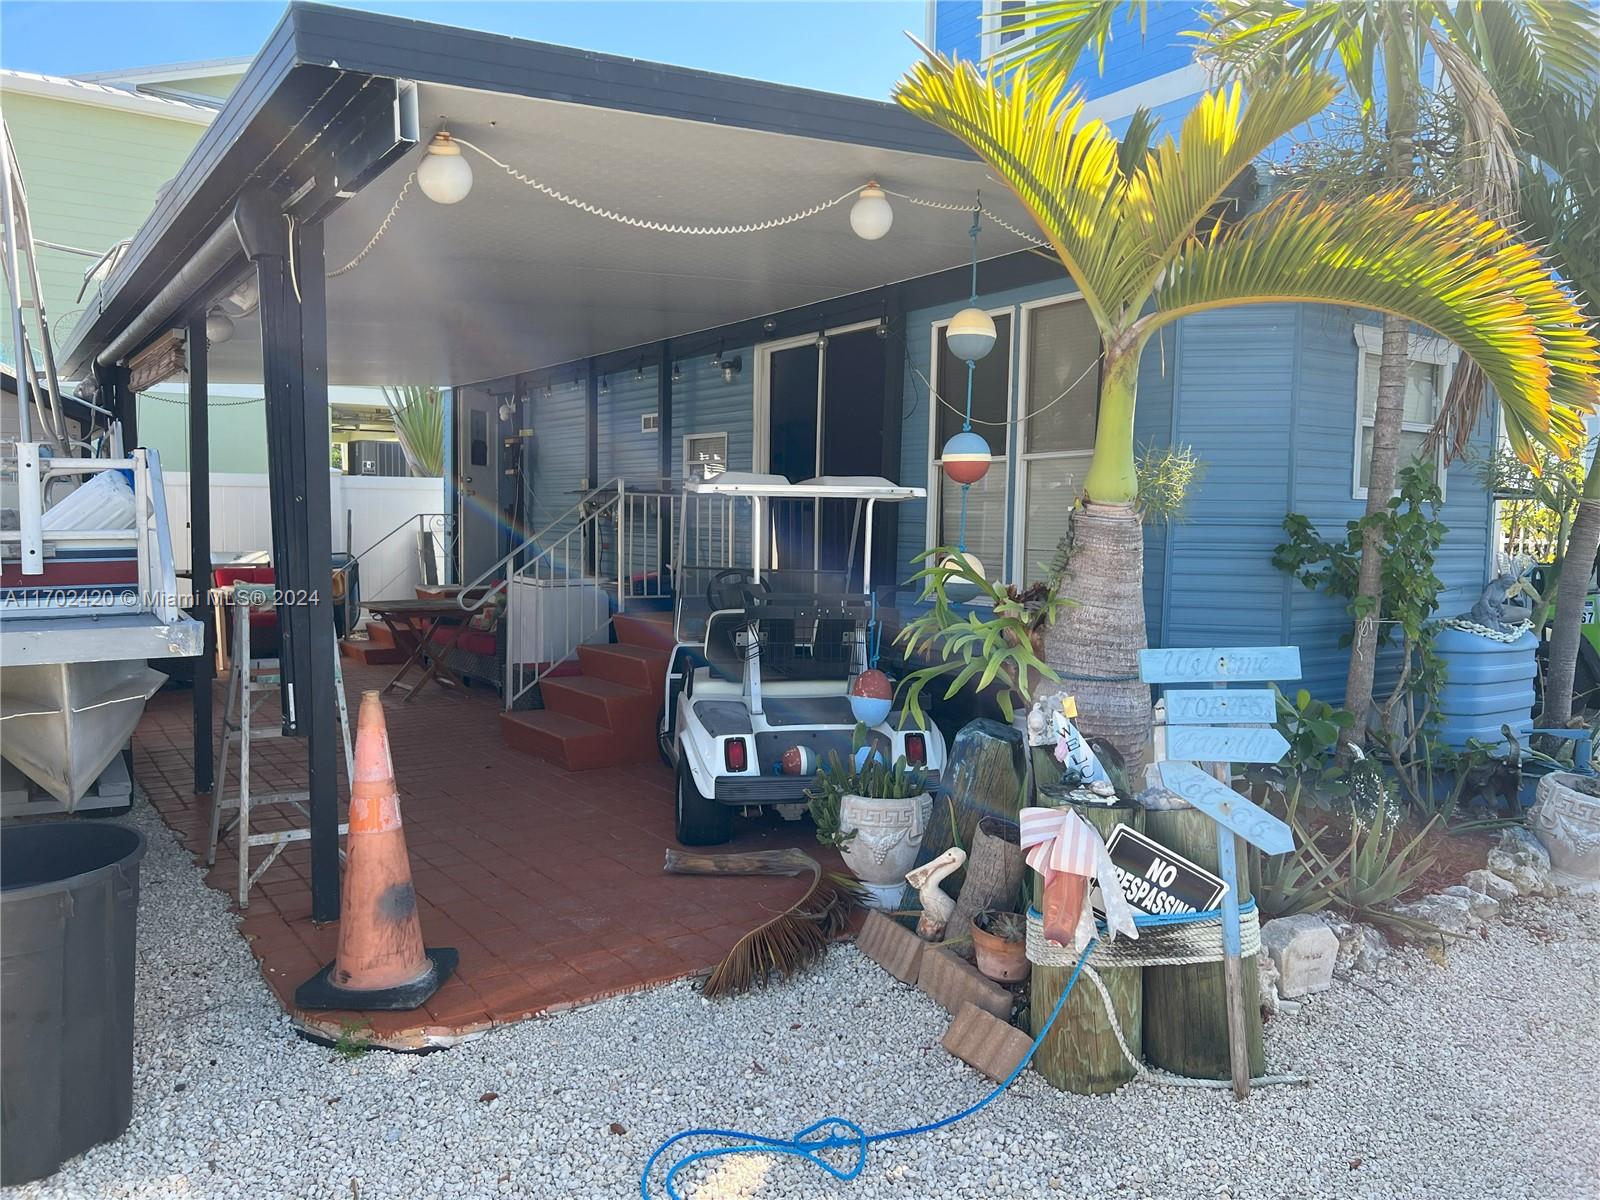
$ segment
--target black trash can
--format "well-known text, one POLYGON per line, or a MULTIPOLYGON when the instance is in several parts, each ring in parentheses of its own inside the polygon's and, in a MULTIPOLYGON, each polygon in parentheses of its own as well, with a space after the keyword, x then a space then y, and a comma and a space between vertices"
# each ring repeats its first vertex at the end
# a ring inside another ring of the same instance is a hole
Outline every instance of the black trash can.
POLYGON ((140 861, 146 849, 142 835, 126 826, 69 822, 14 827, 0 832, 0 1092, 0 1184, 14 1185, 49 1176, 68 1158, 119 1136, 129 1125, 132 1103, 135 938, 140 861))

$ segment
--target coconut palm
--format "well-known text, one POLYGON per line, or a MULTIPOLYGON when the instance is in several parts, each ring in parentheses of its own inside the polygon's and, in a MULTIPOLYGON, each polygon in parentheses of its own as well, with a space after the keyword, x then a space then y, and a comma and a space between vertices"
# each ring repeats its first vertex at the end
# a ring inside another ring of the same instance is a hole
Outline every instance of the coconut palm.
MULTIPOLYGON (((1496 89, 1513 81, 1526 90, 1571 94, 1590 86, 1600 67, 1600 29, 1590 8, 1573 0, 1499 0, 1491 4, 1426 0, 1215 0, 1204 13, 1205 28, 1194 35, 1223 77, 1259 86, 1273 79, 1338 65, 1360 103, 1384 167, 1380 187, 1402 186, 1415 176, 1418 124, 1434 63, 1463 129, 1460 163, 1463 198, 1486 214, 1504 220, 1513 212, 1519 169, 1510 122, 1496 89)), ((1025 36, 1006 47, 1006 64, 1041 64, 1065 72, 1091 50, 1102 63, 1117 23, 1145 25, 1146 0, 1040 0, 1009 20, 1025 36)), ((1367 516, 1377 514, 1390 501, 1398 468, 1409 338, 1406 320, 1386 313, 1368 475, 1367 516)), ((1364 533, 1354 632, 1344 702, 1354 715, 1353 738, 1363 736, 1371 706, 1382 592, 1381 536, 1377 522, 1369 522, 1364 533)), ((1464 447, 1481 409, 1484 374, 1470 361, 1454 374, 1439 432, 1454 453, 1464 447)))
MULTIPOLYGON (((1527 231, 1550 247, 1553 264, 1579 296, 1591 329, 1600 326, 1600 97, 1593 92, 1585 98, 1530 97, 1528 103, 1513 102, 1512 111, 1523 134, 1522 151, 1529 163, 1520 190, 1519 213, 1527 231)), ((1572 717, 1574 676, 1588 582, 1600 542, 1600 459, 1598 455, 1587 472, 1561 560, 1544 689, 1543 721, 1560 726, 1572 717)))
POLYGON ((1235 305, 1293 302, 1334 303, 1369 309, 1423 324, 1460 346, 1493 383, 1507 408, 1510 437, 1525 454, 1542 441, 1569 451, 1581 439, 1581 416, 1597 394, 1597 347, 1538 254, 1501 227, 1456 203, 1415 204, 1403 189, 1338 202, 1291 191, 1238 220, 1220 221, 1215 206, 1238 177, 1274 142, 1324 109, 1337 91, 1333 78, 1317 71, 1282 76, 1244 100, 1239 85, 1203 95, 1181 124, 1181 132, 1127 157, 1105 124, 1085 117, 1083 102, 1057 70, 1035 76, 1024 64, 995 78, 936 54, 913 67, 895 89, 897 103, 962 140, 987 161, 1026 207, 1073 280, 1099 327, 1103 350, 1101 397, 1093 457, 1069 534, 1072 553, 1062 588, 1077 607, 1047 634, 1046 657, 1076 690, 1085 727, 1110 739, 1135 772, 1143 760, 1149 725, 1148 690, 1138 682, 1137 652, 1146 644, 1142 600, 1142 540, 1135 505, 1134 417, 1139 356, 1153 334, 1185 316, 1235 305))

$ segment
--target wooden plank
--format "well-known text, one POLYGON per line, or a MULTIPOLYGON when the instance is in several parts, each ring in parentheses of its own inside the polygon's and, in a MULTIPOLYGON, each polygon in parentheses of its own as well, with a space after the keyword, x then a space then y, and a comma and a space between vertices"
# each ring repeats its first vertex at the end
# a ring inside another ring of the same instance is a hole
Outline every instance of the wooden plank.
POLYGON ((1184 725, 1170 727, 1167 731, 1167 755, 1170 759, 1203 762, 1277 763, 1288 753, 1289 745, 1280 733, 1273 727, 1209 727, 1184 725))
POLYGON ((1218 823, 1269 855, 1291 852, 1294 847, 1293 835, 1288 825, 1190 763, 1164 762, 1159 765, 1164 784, 1218 823))
POLYGON ((1180 648, 1147 649, 1140 652, 1140 671, 1142 679, 1148 683, 1249 682, 1301 678, 1299 647, 1280 647, 1180 648))
POLYGON ((1270 689, 1208 689, 1204 690, 1167 690, 1162 694, 1166 704, 1166 720, 1169 725, 1219 725, 1233 722, 1251 724, 1272 724, 1277 720, 1276 694, 1270 689))

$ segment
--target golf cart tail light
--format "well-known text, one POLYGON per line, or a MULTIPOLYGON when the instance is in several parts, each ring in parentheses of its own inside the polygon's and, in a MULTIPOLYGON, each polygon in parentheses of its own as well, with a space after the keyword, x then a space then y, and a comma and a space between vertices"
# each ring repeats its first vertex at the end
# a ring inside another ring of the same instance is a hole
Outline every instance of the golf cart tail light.
POLYGON ((741 738, 728 739, 724 744, 725 766, 730 773, 743 773, 747 768, 747 750, 745 741, 741 738))
POLYGON ((926 747, 924 735, 917 733, 910 733, 905 736, 905 754, 908 764, 916 766, 925 765, 927 760, 926 747))

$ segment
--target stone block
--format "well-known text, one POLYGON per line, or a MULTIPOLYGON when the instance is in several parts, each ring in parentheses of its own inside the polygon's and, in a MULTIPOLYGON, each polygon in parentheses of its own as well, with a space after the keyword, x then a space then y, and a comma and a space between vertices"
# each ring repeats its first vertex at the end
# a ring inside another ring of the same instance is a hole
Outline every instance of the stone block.
POLYGON ((1278 992, 1281 997, 1288 999, 1326 990, 1330 987, 1339 949, 1339 939, 1316 914, 1299 914, 1268 921, 1261 928, 1262 950, 1271 958, 1279 973, 1278 992))
POLYGON ((1426 922, 1442 933, 1457 937, 1476 936, 1484 930, 1484 923, 1474 912, 1468 899, 1458 895, 1435 894, 1410 902, 1394 905, 1393 912, 1398 915, 1426 922))
POLYGON ((1464 885, 1454 885, 1443 890, 1442 895, 1465 899, 1473 915, 1485 921, 1498 915, 1500 905, 1498 900, 1476 890, 1464 885))
POLYGON ((930 945, 923 950, 917 986, 953 1015, 958 1013, 963 1002, 968 1002, 1002 1020, 1009 1019, 1013 1005, 1013 997, 1010 991, 981 974, 976 968, 945 947, 930 945))
POLYGON ((1557 892, 1551 876, 1551 862, 1549 854, 1536 838, 1524 828, 1515 827, 1504 830, 1500 842, 1488 853, 1487 868, 1513 884, 1521 895, 1539 895, 1553 897, 1557 892))
POLYGON ((919 976, 922 956, 927 945, 914 932, 878 911, 874 910, 869 913, 856 940, 858 948, 895 978, 905 983, 915 985, 919 976))
POLYGON ((1008 1077, 1027 1053, 1033 1041, 1027 1034, 1000 1018, 968 1001, 962 1003, 941 1043, 951 1054, 996 1082, 1008 1077))
POLYGON ((1479 869, 1467 873, 1465 877, 1465 886, 1502 904, 1517 897, 1519 893, 1515 885, 1508 880, 1487 869, 1479 869))

